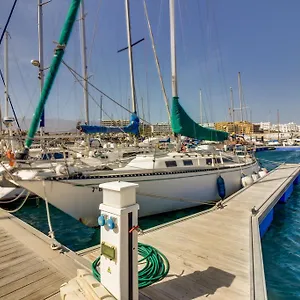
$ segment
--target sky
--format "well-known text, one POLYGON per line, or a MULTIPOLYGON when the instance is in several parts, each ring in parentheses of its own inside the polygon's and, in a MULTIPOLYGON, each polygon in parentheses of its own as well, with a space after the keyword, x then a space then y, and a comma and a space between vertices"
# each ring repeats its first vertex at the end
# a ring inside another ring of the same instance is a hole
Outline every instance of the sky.
MULTIPOLYGON (((229 120, 228 111, 230 104, 229 88, 233 87, 235 107, 239 107, 237 73, 241 72, 244 103, 247 108, 244 113, 245 117, 254 122, 265 121, 277 122, 277 109, 279 109, 281 123, 292 122, 300 123, 300 41, 299 37, 300 19, 298 15, 300 4, 299 0, 284 1, 280 0, 251 1, 229 0, 175 0, 176 18, 176 39, 178 82, 178 91, 181 103, 191 117, 196 121, 200 121, 199 89, 202 90, 203 109, 202 114, 205 122, 213 122, 229 120)), ((124 0, 85 0, 88 67, 91 82, 96 86, 125 107, 131 109, 128 51, 116 52, 127 46, 125 11, 124 0)), ((8 28, 11 37, 9 41, 9 92, 19 119, 30 119, 39 100, 39 84, 37 69, 31 65, 30 60, 38 58, 37 27, 37 0, 19 0, 8 28)), ((167 114, 157 72, 143 6, 143 0, 130 0, 132 43, 145 37, 145 40, 133 48, 134 71, 139 115, 152 123, 167 121, 167 114)), ((84 105, 82 88, 65 66, 61 66, 46 105, 46 118, 84 121, 84 105)), ((171 89, 169 8, 167 0, 147 0, 148 11, 167 95, 170 102, 172 96, 171 89)), ((52 41, 57 41, 71 0, 53 0, 48 4, 43 6, 44 14, 44 53, 45 67, 50 65, 55 45, 52 41)), ((81 74, 80 24, 76 21, 64 58, 67 64, 81 74)), ((130 114, 103 96, 103 119, 128 119, 130 114)), ((96 123, 100 121, 100 93, 90 88, 90 119, 96 123)), ((4 26, 14 0, 1 0, 0 27, 4 26)), ((3 42, 0 46, 0 66, 3 71, 3 42)), ((4 105, 3 86, 0 86, 0 97, 2 111, 4 105)), ((238 109, 235 118, 241 118, 238 109)))

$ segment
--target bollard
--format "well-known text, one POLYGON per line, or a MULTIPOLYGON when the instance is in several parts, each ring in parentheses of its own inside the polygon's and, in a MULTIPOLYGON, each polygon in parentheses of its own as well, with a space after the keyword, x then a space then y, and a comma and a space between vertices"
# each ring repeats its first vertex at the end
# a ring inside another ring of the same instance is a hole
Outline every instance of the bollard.
POLYGON ((100 206, 101 213, 98 222, 101 227, 101 259, 100 266, 101 282, 106 289, 117 299, 123 300, 127 299, 134 300, 138 300, 138 239, 137 235, 138 215, 139 206, 136 202, 136 190, 138 184, 117 181, 100 184, 100 186, 103 190, 103 202, 100 206))

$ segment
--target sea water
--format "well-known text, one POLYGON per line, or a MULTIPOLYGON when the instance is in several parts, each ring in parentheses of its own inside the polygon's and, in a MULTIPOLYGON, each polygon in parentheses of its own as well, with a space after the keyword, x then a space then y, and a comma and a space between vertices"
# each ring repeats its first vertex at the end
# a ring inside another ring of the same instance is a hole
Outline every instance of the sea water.
MULTIPOLYGON (((262 246, 268 296, 270 300, 284 300, 300 299, 300 183, 295 189, 287 204, 281 204, 276 206, 273 223, 268 231, 264 236, 262 242, 262 246)), ((99 244, 100 238, 100 234, 99 229, 88 228, 74 219, 50 205, 50 211, 52 226, 57 240, 74 251, 76 251, 99 244)), ((32 199, 20 211, 15 214, 19 218, 46 234, 49 232, 47 221, 45 205, 44 201, 32 199)), ((274 168, 283 162, 294 163, 300 163, 300 151, 287 151, 281 152, 275 151, 257 152, 257 157, 262 165, 269 170, 274 168)), ((143 218, 139 220, 139 224, 142 229, 145 229, 195 213, 207 208, 203 206, 180 211, 167 213, 152 217, 143 218)))
MULTIPOLYGON (((293 300, 300 299, 300 184, 294 186, 294 191, 286 204, 277 204, 274 210, 274 219, 269 229, 262 239, 263 258, 265 273, 268 296, 269 300, 293 300)), ((267 152, 261 152, 257 154, 258 159, 261 159, 261 164, 270 169, 274 168, 275 162, 300 163, 300 151, 269 151, 267 152)))

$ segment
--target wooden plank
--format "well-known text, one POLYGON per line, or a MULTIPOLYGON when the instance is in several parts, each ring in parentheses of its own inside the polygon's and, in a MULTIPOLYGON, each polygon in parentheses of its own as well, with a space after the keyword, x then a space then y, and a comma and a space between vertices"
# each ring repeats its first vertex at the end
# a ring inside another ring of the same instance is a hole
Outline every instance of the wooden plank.
POLYGON ((21 245, 16 246, 18 247, 11 247, 7 249, 1 251, 0 254, 0 260, 5 257, 11 254, 16 253, 22 251, 24 251, 24 247, 21 245))
POLYGON ((3 244, 5 245, 0 244, 0 252, 8 249, 13 248, 20 246, 22 245, 17 241, 12 239, 12 242, 7 244, 3 244))
POLYGON ((48 297, 44 299, 47 300, 61 300, 60 292, 58 292, 52 295, 46 296, 48 297))
MULTIPOLYGON (((58 274, 54 274, 37 282, 30 287, 30 289, 23 289, 22 294, 23 294, 27 295, 19 299, 22 300, 39 300, 48 299, 50 295, 57 298, 57 293, 59 292, 60 286, 67 280, 63 277, 59 276, 56 275, 58 274), (43 288, 41 290, 41 286, 42 284, 43 288)), ((60 297, 57 299, 61 299, 60 297)))
MULTIPOLYGON (((49 268, 45 268, 38 272, 31 274, 24 278, 21 278, 5 286, 1 287, 0 293, 0 297, 3 297, 7 295, 29 286, 34 283, 34 282, 39 281, 44 278, 46 278, 55 273, 54 271, 49 268)), ((19 299, 17 298, 10 298, 13 299, 19 299)), ((42 288, 42 286, 39 287, 42 288)))
POLYGON ((39 257, 33 256, 30 258, 25 260, 14 265, 10 265, 0 271, 0 280, 5 277, 9 277, 13 274, 17 272, 21 272, 29 267, 33 266, 36 264, 40 264, 43 260, 39 257))
POLYGON ((39 264, 35 264, 24 269, 24 268, 20 270, 17 272, 13 273, 8 276, 3 277, 5 278, 0 279, 0 290, 2 287, 5 288, 4 286, 21 279, 38 272, 40 272, 45 269, 49 269, 50 268, 43 263, 37 263, 39 264))
POLYGON ((6 255, 2 257, 0 257, 0 266, 4 263, 8 261, 12 261, 17 258, 19 257, 27 254, 30 253, 30 250, 26 248, 20 247, 22 248, 14 249, 14 252, 6 255))
POLYGON ((0 274, 2 270, 7 268, 8 267, 14 266, 17 265, 22 262, 33 258, 36 258, 36 254, 32 252, 30 252, 28 253, 23 255, 13 259, 14 260, 7 261, 0 264, 0 274))

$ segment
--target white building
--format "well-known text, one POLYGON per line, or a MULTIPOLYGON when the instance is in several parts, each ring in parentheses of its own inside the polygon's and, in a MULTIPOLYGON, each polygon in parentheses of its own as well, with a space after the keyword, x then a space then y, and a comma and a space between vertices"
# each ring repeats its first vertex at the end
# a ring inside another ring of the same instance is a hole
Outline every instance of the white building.
POLYGON ((293 122, 289 122, 291 123, 283 124, 273 124, 271 127, 271 131, 275 131, 277 132, 279 128, 279 132, 283 133, 298 132, 299 132, 299 126, 293 122))
POLYGON ((288 132, 297 132, 299 131, 298 126, 296 123, 292 122, 291 122, 287 124, 288 130, 288 132))
POLYGON ((255 123, 253 124, 258 125, 260 126, 260 130, 267 131, 271 130, 272 128, 271 129, 272 125, 271 122, 262 122, 258 123, 255 123))

